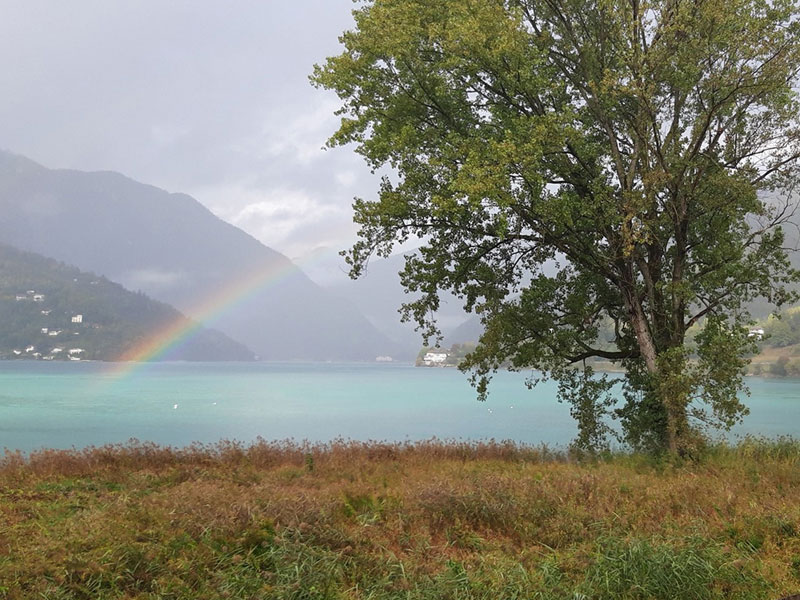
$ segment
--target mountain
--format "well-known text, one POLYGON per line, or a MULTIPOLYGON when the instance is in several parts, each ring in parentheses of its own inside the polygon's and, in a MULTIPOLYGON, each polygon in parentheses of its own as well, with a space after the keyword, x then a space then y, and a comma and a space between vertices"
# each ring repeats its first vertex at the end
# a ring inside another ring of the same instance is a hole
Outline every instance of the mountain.
POLYGON ((478 315, 473 315, 466 321, 449 332, 445 338, 445 345, 457 344, 461 344, 478 341, 484 330, 483 326, 478 315))
POLYGON ((170 193, 112 172, 87 172, 48 169, 28 159, 8 153, 0 153, 0 242, 70 263, 174 306, 189 316, 211 325, 252 349, 264 359, 357 360, 395 353, 397 346, 374 328, 352 304, 325 291, 309 279, 289 259, 217 217, 188 195, 170 193))
MULTIPOLYGON (((347 268, 343 258, 330 250, 319 248, 311 256, 303 258, 301 263, 312 278, 335 294, 354 303, 369 320, 382 332, 408 347, 412 347, 415 357, 421 344, 421 336, 414 331, 415 324, 401 324, 398 310, 402 303, 410 301, 413 297, 406 293, 400 282, 399 272, 403 270, 406 256, 413 254, 415 250, 385 258, 376 258, 370 261, 364 274, 358 280, 351 280, 346 276, 347 268), (324 277, 317 280, 317 273, 324 277)), ((477 341, 484 329, 479 316, 463 311, 464 302, 451 293, 443 292, 440 296, 440 307, 435 316, 444 337, 444 345, 477 341)), ((542 273, 552 276, 558 271, 553 260, 542 265, 542 273)))
MULTIPOLYGON (((142 294, 133 293, 106 279, 44 257, 0 244, 0 358, 24 358, 116 360, 129 357, 136 347, 147 347, 150 340, 159 340, 160 332, 189 330, 197 326, 174 308, 153 300, 142 294)), ((193 335, 162 356, 173 360, 253 360, 254 356, 250 350, 219 332, 199 327, 193 335)))
MULTIPOLYGON (((399 311, 400 305, 414 298, 405 292, 400 282, 399 272, 404 268, 406 254, 399 254, 386 258, 375 258, 371 260, 364 274, 354 281, 347 276, 348 269, 343 258, 332 250, 320 248, 300 263, 315 281, 326 287, 331 293, 352 303, 363 313, 376 328, 402 346, 405 358, 413 359, 417 354, 422 343, 421 335, 414 331, 415 323, 401 323, 399 311)), ((463 310, 463 302, 448 293, 442 293, 437 319, 440 327, 445 334, 469 319, 470 315, 463 310)))

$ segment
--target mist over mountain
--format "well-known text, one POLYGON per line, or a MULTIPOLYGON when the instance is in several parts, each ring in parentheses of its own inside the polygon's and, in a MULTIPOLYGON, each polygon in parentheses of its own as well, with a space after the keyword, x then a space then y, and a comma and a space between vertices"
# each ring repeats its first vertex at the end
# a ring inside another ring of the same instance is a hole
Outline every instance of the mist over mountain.
MULTIPOLYGON (((415 331, 416 323, 401 323, 399 310, 401 305, 414 297, 406 293, 400 282, 399 272, 404 268, 406 254, 397 254, 387 258, 373 258, 362 276, 355 280, 349 277, 349 268, 344 259, 334 249, 321 247, 297 261, 309 277, 335 295, 345 299, 355 305, 377 329, 403 347, 406 359, 415 357, 422 343, 421 334, 415 331)), ((437 320, 447 340, 449 333, 470 319, 471 315, 463 311, 463 302, 451 294, 443 293, 437 320)))
POLYGON ((457 327, 448 332, 444 341, 444 347, 454 344, 461 344, 471 342, 477 342, 484 331, 484 327, 478 315, 473 315, 466 321, 457 327))
MULTIPOLYGON (((333 293, 350 301, 383 333, 407 347, 418 351, 422 343, 421 335, 414 331, 416 325, 412 323, 400 323, 399 307, 414 298, 401 287, 399 272, 405 267, 405 257, 415 252, 414 250, 384 258, 373 257, 362 276, 355 280, 349 279, 348 268, 343 258, 330 248, 317 248, 299 262, 312 279, 333 293)), ((463 307, 464 302, 451 293, 441 292, 440 297, 440 307, 436 317, 443 336, 443 345, 477 341, 484 330, 479 315, 466 312, 463 307)), ((542 273, 552 277, 557 271, 556 261, 547 261, 541 268, 542 273)))
POLYGON ((218 331, 200 328, 172 307, 139 293, 133 293, 106 279, 34 253, 24 252, 0 243, 0 359, 13 358, 51 360, 116 360, 130 358, 136 348, 150 345, 166 331, 195 329, 192 335, 173 346, 169 344, 156 358, 174 360, 219 361, 249 361, 254 359, 253 352, 218 331))
POLYGON ((352 304, 320 288, 288 259, 237 228, 221 220, 191 197, 143 184, 113 172, 87 172, 48 169, 28 159, 0 151, 0 242, 67 262, 175 306, 190 317, 197 318, 248 346, 264 359, 346 360, 372 360, 378 354, 393 355, 398 346, 374 328, 352 304))

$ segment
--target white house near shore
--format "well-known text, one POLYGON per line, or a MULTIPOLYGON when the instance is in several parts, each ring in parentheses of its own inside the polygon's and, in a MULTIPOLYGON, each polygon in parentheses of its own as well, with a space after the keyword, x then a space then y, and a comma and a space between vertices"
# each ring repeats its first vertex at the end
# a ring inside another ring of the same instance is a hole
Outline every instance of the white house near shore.
POLYGON ((430 351, 425 354, 422 361, 426 364, 436 365, 445 363, 448 357, 448 353, 443 351, 430 351))

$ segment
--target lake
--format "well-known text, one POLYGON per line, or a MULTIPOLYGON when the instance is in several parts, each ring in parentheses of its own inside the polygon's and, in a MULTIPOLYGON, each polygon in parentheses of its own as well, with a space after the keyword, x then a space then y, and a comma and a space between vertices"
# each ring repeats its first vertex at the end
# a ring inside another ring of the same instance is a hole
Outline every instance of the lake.
MULTIPOLYGON (((260 438, 326 441, 342 437, 356 440, 493 439, 565 447, 577 432, 567 407, 555 400, 556 385, 548 381, 529 391, 524 385, 525 373, 499 373, 493 381, 488 402, 478 403, 465 375, 454 369, 429 369, 397 364, 202 363, 148 363, 133 365, 81 362, 14 362, 0 362, 0 448, 30 450, 43 447, 64 448, 125 442, 132 438, 172 445, 235 439, 246 442, 260 438)), ((746 402, 752 411, 733 436, 748 434, 771 436, 800 434, 800 380, 749 378, 752 395, 746 402)))

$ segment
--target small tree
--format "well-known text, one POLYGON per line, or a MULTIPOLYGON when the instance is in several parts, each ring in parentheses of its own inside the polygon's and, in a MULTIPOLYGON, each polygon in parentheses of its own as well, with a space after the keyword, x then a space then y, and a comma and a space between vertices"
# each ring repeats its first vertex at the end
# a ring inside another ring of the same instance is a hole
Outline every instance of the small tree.
POLYGON ((798 72, 798 13, 791 0, 374 0, 355 10, 356 28, 343 34, 344 52, 315 69, 314 84, 336 91, 343 101, 341 125, 330 145, 353 143, 373 168, 389 165, 397 176, 383 178, 377 200, 355 200, 354 209, 361 236, 347 256, 357 277, 372 254, 389 255, 395 243, 417 235, 424 244, 400 274, 405 287, 420 297, 404 306, 406 316, 417 320, 427 337, 440 335, 432 318, 442 289, 463 297, 466 309, 480 312, 486 331, 464 365, 484 398, 489 374, 502 367, 538 369, 562 382, 562 399, 572 402, 584 446, 601 446, 607 429, 599 425, 613 408, 609 378, 572 372, 594 356, 624 366, 624 404, 616 409, 627 441, 635 447, 675 453, 690 450, 703 425, 730 427, 747 412, 736 396, 743 388, 744 352, 753 345, 744 328, 750 319, 744 304, 761 296, 779 305, 791 297, 785 285, 798 278, 785 257, 781 225, 790 215, 789 195, 798 179, 798 104, 794 88, 798 72), (698 322, 705 325, 695 340, 697 359, 690 362, 685 342, 686 331, 698 322), (614 348, 602 348, 598 336, 602 326, 614 327, 614 348))

